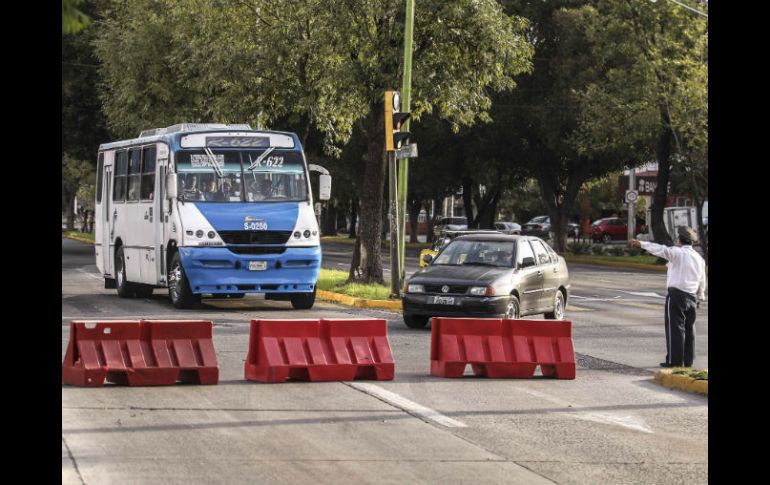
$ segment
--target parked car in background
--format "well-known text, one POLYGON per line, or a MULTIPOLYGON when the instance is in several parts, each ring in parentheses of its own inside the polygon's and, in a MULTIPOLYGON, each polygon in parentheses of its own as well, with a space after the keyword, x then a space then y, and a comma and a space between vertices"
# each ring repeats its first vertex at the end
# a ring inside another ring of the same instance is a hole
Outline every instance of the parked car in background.
MULTIPOLYGON (((593 242, 599 242, 608 243, 614 240, 627 240, 628 236, 628 229, 627 222, 619 218, 604 218, 595 221, 591 227, 591 234, 593 242)), ((634 235, 643 232, 644 226, 643 222, 638 222, 634 235)))
POLYGON ((443 231, 450 230, 464 230, 468 229, 467 218, 465 217, 442 217, 434 227, 434 235, 438 236, 443 231))
POLYGON ((494 229, 500 232, 505 234, 516 235, 520 234, 522 229, 520 225, 514 222, 507 222, 499 221, 494 223, 494 229))
POLYGON ((567 224, 567 236, 570 237, 577 238, 579 234, 580 230, 580 228, 579 224, 571 222, 567 224))
POLYGON ((551 226, 549 216, 536 216, 522 226, 521 233, 523 235, 530 235, 546 239, 549 238, 549 234, 551 226))
POLYGON ((429 256, 430 265, 418 271, 407 280, 402 298, 403 316, 406 325, 411 328, 424 328, 432 316, 481 317, 498 317, 514 319, 527 315, 542 314, 548 319, 563 319, 569 295, 570 284, 568 271, 564 258, 556 254, 550 246, 539 238, 516 235, 490 234, 475 234, 456 237, 433 259, 429 256))
POLYGON ((444 231, 434 239, 432 247, 429 249, 424 249, 420 251, 419 262, 420 267, 428 266, 428 263, 423 256, 430 254, 433 258, 456 237, 463 235, 478 234, 501 234, 501 232, 493 230, 461 230, 457 231, 444 231))

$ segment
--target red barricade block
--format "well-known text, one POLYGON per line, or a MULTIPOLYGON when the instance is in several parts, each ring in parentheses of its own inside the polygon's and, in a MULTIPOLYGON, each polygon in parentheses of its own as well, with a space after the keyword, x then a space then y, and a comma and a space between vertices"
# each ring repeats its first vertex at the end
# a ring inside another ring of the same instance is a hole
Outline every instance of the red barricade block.
POLYGON ((467 364, 471 364, 475 375, 493 378, 532 378, 538 364, 544 376, 566 379, 574 379, 576 375, 576 365, 572 339, 570 321, 542 320, 519 320, 433 317, 432 321, 431 348, 431 374, 440 377, 462 377, 467 364))
POLYGON ((345 381, 357 379, 390 380, 394 378, 395 367, 387 335, 387 322, 383 319, 294 319, 290 320, 251 320, 249 348, 245 366, 245 379, 269 383, 284 382, 289 378, 312 381, 345 381))
POLYGON ((219 371, 212 339, 212 321, 177 321, 144 320, 140 321, 108 321, 97 322, 71 321, 70 338, 62 367, 62 379, 64 383, 76 386, 101 387, 105 381, 132 386, 171 385, 181 382, 204 384, 218 384, 219 371))

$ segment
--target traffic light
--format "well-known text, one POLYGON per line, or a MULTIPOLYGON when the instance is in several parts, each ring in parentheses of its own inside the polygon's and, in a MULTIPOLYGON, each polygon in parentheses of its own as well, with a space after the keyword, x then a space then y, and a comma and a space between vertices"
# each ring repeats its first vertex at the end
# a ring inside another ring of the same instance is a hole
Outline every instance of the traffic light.
POLYGON ((400 94, 396 91, 386 91, 384 104, 385 108, 385 143, 386 151, 394 151, 399 148, 410 137, 410 133, 401 131, 401 127, 404 122, 410 118, 410 114, 406 113, 400 112, 400 94))

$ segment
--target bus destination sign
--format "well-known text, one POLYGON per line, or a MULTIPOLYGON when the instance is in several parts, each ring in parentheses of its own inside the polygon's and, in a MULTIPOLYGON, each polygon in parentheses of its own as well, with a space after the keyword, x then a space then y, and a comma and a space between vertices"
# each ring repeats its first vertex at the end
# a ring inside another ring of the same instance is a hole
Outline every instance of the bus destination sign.
POLYGON ((206 146, 211 147, 231 147, 235 148, 242 147, 266 147, 270 146, 270 137, 248 136, 217 136, 215 137, 206 137, 206 146))

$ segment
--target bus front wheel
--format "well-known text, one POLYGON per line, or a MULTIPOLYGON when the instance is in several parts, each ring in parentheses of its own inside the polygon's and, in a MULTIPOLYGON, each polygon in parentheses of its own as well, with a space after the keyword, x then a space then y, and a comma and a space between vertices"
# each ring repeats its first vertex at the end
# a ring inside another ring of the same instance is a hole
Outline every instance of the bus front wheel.
POLYGON ((130 298, 134 296, 135 290, 133 284, 127 281, 124 249, 122 246, 117 249, 115 256, 115 266, 116 272, 115 287, 120 298, 130 298))
POLYGON ((291 304, 294 309, 310 309, 313 307, 316 295, 316 291, 315 289, 310 293, 299 293, 290 295, 291 304))
POLYGON ((168 273, 168 288, 171 301, 174 307, 178 309, 191 309, 200 299, 200 295, 193 294, 190 288, 188 280, 184 272, 178 252, 174 254, 168 273))

